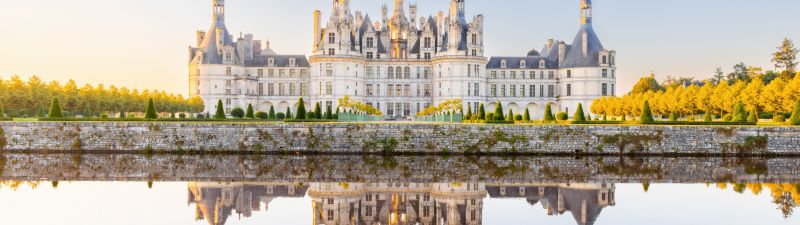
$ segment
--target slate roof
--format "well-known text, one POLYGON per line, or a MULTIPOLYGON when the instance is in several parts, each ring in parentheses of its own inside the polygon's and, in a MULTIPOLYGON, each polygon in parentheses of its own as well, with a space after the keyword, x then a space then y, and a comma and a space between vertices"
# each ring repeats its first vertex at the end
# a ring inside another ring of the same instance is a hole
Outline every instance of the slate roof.
POLYGON ((567 53, 562 67, 566 68, 581 67, 595 67, 599 66, 599 52, 604 49, 600 41, 592 27, 591 22, 586 24, 582 25, 570 47, 569 51, 567 53), (587 50, 585 55, 583 52, 583 45, 584 41, 587 42, 587 50), (586 40, 584 38, 584 32, 586 35, 586 40))
POLYGON ((253 60, 245 60, 245 67, 266 67, 268 62, 269 57, 274 59, 275 67, 289 67, 289 59, 294 58, 297 67, 310 67, 310 64, 307 59, 305 55, 274 55, 268 56, 256 55, 253 60))

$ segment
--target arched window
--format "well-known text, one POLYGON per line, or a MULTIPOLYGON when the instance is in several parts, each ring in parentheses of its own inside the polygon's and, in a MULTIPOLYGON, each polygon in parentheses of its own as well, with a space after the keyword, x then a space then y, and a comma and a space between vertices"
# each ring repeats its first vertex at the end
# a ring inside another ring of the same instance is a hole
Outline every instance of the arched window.
POLYGON ((501 68, 506 68, 507 64, 506 60, 502 60, 501 63, 501 68))
POLYGON ((388 67, 387 74, 387 78, 389 79, 393 79, 394 77, 394 68, 392 67, 388 67))
POLYGON ((406 66, 404 72, 404 79, 411 79, 411 74, 410 76, 411 72, 410 67, 406 66))
POLYGON ((520 64, 520 68, 526 68, 526 60, 521 60, 520 64))

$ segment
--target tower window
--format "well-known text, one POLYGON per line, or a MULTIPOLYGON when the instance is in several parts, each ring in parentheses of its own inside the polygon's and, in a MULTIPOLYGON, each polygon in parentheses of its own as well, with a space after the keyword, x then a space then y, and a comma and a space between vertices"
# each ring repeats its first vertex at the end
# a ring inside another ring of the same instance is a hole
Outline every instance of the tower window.
POLYGON ((606 69, 602 69, 602 77, 604 78, 608 77, 608 70, 606 69))
POLYGON ((477 40, 477 34, 472 34, 472 43, 473 45, 477 45, 478 41, 477 40))
POLYGON ((571 96, 572 92, 571 94, 572 87, 571 84, 567 84, 566 89, 566 94, 567 96, 571 96))
POLYGON ((429 37, 425 37, 424 40, 424 48, 431 48, 431 38, 429 37))
POLYGON ((337 34, 333 33, 329 33, 328 38, 328 40, 330 44, 334 44, 335 42, 335 38, 336 40, 335 35, 337 34))
POLYGON ((367 37, 366 40, 366 47, 369 48, 373 48, 374 44, 374 38, 370 37, 367 37))
POLYGON ((607 96, 608 94, 608 88, 606 83, 602 83, 601 92, 602 90, 602 96, 607 96))

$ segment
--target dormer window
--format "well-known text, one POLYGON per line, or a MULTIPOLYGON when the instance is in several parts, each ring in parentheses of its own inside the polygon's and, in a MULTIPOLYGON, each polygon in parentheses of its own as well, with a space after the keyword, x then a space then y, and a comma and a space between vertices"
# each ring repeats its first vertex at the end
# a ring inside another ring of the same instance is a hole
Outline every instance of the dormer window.
POLYGON ((539 68, 541 69, 545 69, 546 68, 546 64, 545 60, 541 59, 543 60, 540 60, 539 64, 539 68))
POLYGON ((522 69, 526 68, 526 60, 522 60, 520 63, 520 68, 524 68, 522 69))
POLYGON ((295 67, 296 65, 296 60, 294 58, 290 58, 289 61, 289 66, 291 67, 295 67))
POLYGON ((329 44, 335 44, 335 38, 336 40, 335 35, 337 34, 333 33, 329 33, 328 38, 329 44))
POLYGON ((506 60, 502 60, 500 64, 501 68, 506 68, 507 66, 507 62, 506 60))
POLYGON ((602 57, 602 64, 608 64, 608 56, 604 55, 602 57))
POLYGON ((268 58, 268 65, 269 67, 273 67, 275 66, 274 62, 274 58, 268 58))
POLYGON ((374 44, 374 38, 372 37, 367 37, 366 40, 366 48, 373 48, 374 44))

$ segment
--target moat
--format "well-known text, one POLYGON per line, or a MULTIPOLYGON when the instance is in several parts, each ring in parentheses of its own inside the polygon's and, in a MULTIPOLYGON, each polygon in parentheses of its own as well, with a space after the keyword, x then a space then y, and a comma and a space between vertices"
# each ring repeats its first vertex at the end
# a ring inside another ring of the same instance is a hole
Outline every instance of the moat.
POLYGON ((6 152, 0 156, 0 198, 5 203, 0 208, 5 216, 3 224, 220 224, 569 224, 797 224, 800 220, 796 212, 800 199, 800 159, 788 157, 726 157, 529 157, 330 155, 261 155, 115 154, 27 154, 6 152), (30 211, 48 216, 30 216, 30 211))

